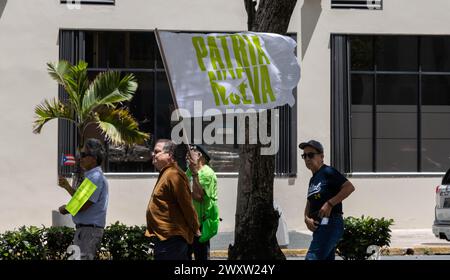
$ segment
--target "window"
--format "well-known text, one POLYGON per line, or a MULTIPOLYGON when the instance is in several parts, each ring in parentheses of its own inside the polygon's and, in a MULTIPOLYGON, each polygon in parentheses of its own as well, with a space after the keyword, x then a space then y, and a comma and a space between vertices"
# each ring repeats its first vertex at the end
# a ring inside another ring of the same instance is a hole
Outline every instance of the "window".
MULTIPOLYGON (((107 156, 104 167, 105 172, 122 172, 127 173, 152 172, 156 171, 151 163, 150 152, 154 144, 154 140, 162 138, 171 138, 171 130, 174 125, 170 120, 174 107, 164 67, 153 32, 103 31, 78 31, 62 30, 60 34, 60 58, 73 62, 83 59, 88 63, 89 76, 92 80, 100 72, 110 70, 117 70, 124 74, 132 73, 136 76, 138 83, 138 89, 132 101, 124 104, 138 121, 140 129, 151 134, 152 140, 144 145, 140 145, 129 148, 112 145, 106 142, 107 156)), ((287 106, 280 107, 280 151, 276 157, 276 174, 280 176, 296 174, 296 153, 290 152, 296 149, 296 110, 287 106)), ((237 172, 239 168, 238 145, 228 144, 213 144, 206 147, 211 155, 211 165, 218 172, 237 172)), ((73 153, 76 141, 73 130, 68 124, 60 120, 59 133, 59 154, 69 152, 73 153)), ((185 167, 185 147, 180 145, 177 159, 181 167, 185 167)), ((88 136, 101 138, 95 127, 89 127, 88 136)), ((71 167, 60 167, 63 174, 70 174, 71 167)), ((234 133, 234 131, 228 131, 224 126, 224 133, 234 133)), ((64 98, 64 94, 60 88, 60 98, 64 98)), ((203 122, 204 127, 208 124, 203 122)))
POLYGON ((331 8, 334 9, 362 9, 381 10, 382 8, 382 0, 344 0, 346 1, 340 0, 331 0, 331 8))
POLYGON ((63 4, 84 4, 100 4, 111 5, 115 5, 115 0, 61 0, 60 3, 63 4))
MULTIPOLYGON (((447 170, 450 165, 450 131, 446 128, 450 127, 450 54, 450 37, 446 36, 351 36, 339 35, 347 47, 338 55, 349 56, 349 66, 344 65, 332 75, 336 76, 339 71, 347 71, 348 83, 348 95, 338 93, 345 90, 333 89, 334 93, 339 95, 343 104, 347 95, 349 105, 347 118, 349 122, 348 136, 349 150, 342 155, 350 159, 345 172, 442 172, 447 170)), ((338 101, 332 106, 340 106, 338 101)))

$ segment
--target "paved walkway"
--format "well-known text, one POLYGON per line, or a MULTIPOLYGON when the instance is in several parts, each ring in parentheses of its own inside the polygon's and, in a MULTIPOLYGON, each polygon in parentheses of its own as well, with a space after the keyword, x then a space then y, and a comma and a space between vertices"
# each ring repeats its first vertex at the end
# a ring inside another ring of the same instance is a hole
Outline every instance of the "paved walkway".
MULTIPOLYGON (((389 250, 384 254, 395 255, 403 255, 407 253, 407 249, 411 249, 414 251, 408 250, 408 252, 417 255, 450 254, 450 242, 435 237, 432 232, 431 228, 426 229, 407 229, 409 230, 398 229, 392 230, 391 237, 391 242, 389 250)), ((304 255, 312 239, 310 231, 300 231, 302 232, 291 231, 289 234, 289 244, 284 248, 285 255, 298 256, 304 255)), ((233 243, 234 237, 234 232, 221 232, 211 240, 211 248, 213 255, 225 257, 229 244, 233 243)))

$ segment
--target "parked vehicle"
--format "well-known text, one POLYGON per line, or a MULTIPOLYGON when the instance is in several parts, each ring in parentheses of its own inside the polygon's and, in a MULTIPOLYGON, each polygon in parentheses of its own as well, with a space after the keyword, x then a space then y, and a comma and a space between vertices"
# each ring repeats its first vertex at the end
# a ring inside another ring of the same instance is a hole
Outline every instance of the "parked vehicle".
POLYGON ((444 176, 440 185, 436 187, 436 197, 435 216, 435 220, 432 229, 435 236, 441 239, 445 239, 450 242, 450 168, 444 176))

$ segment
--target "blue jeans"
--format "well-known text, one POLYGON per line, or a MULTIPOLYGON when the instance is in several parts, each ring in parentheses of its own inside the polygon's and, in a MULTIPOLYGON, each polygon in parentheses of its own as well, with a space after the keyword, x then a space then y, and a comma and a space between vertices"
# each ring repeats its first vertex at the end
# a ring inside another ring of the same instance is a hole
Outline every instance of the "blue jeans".
POLYGON ((306 255, 305 260, 334 260, 335 258, 336 245, 342 237, 344 230, 343 219, 342 215, 332 215, 329 219, 328 225, 319 225, 317 229, 313 233, 313 239, 306 255))
POLYGON ((188 260, 187 256, 188 244, 184 238, 180 236, 175 236, 163 241, 159 241, 155 242, 154 249, 154 260, 188 260))

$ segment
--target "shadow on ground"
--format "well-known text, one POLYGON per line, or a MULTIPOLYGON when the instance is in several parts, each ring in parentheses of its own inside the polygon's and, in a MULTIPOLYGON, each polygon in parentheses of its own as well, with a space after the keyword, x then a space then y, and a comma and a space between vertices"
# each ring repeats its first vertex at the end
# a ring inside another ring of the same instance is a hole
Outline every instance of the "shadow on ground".
MULTIPOLYGON (((286 249, 304 249, 308 248, 310 243, 312 239, 311 235, 300 233, 292 230, 289 234, 289 244, 286 249)), ((227 250, 229 245, 233 243, 234 239, 234 232, 221 232, 211 240, 211 250, 227 250)))

